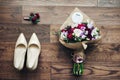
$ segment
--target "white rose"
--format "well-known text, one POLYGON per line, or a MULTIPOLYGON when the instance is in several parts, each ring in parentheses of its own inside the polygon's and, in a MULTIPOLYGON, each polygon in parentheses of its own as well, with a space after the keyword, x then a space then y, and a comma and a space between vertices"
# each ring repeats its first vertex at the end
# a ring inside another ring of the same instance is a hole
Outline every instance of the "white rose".
POLYGON ((94 26, 92 24, 87 24, 88 28, 90 29, 94 26))
POLYGON ((86 36, 84 35, 80 36, 83 38, 81 39, 85 39, 86 36))
POLYGON ((85 35, 88 35, 88 31, 85 31, 85 35))
POLYGON ((91 21, 87 20, 88 23, 87 26, 89 29, 93 28, 93 21, 91 21))
POLYGON ((95 28, 94 28, 91 33, 92 37, 93 36, 95 35, 97 39, 98 34, 99 35, 97 31, 99 29, 95 28))
POLYGON ((74 31, 73 31, 75 35, 75 36, 80 37, 80 35, 84 32, 82 30, 78 29, 74 29, 74 31))

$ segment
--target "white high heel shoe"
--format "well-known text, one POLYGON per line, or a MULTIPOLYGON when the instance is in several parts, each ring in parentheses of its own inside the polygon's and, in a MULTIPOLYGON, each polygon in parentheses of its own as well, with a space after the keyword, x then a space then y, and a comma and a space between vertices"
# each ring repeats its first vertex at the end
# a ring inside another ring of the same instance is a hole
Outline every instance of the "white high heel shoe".
POLYGON ((25 58, 25 56, 27 48, 27 42, 23 33, 21 33, 18 38, 15 46, 14 57, 14 67, 19 70, 23 69, 25 58))
POLYGON ((27 62, 26 67, 31 70, 35 70, 37 68, 39 55, 40 55, 41 47, 41 46, 36 34, 34 32, 31 37, 28 45, 27 58, 27 62))

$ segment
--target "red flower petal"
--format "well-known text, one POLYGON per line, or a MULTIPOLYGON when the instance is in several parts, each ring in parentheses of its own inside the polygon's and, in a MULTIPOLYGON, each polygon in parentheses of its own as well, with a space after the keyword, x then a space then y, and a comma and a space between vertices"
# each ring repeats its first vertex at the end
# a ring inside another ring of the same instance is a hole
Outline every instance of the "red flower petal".
POLYGON ((68 34, 67 37, 68 39, 72 39, 73 37, 72 33, 68 34))
POLYGON ((79 29, 83 26, 85 26, 85 24, 78 24, 77 28, 79 28, 79 29))
POLYGON ((32 19, 32 21, 36 21, 37 20, 37 16, 34 16, 32 19))
POLYGON ((91 34, 92 30, 91 29, 87 29, 88 33, 87 37, 91 40, 92 40, 92 35, 91 34))
POLYGON ((39 13, 34 14, 36 15, 39 20, 40 16, 39 13))
POLYGON ((67 30, 63 29, 62 28, 61 32, 65 32, 63 31, 67 32, 65 31, 67 30))
POLYGON ((73 33, 73 32, 75 28, 70 28, 69 30, 68 28, 68 33, 73 33))

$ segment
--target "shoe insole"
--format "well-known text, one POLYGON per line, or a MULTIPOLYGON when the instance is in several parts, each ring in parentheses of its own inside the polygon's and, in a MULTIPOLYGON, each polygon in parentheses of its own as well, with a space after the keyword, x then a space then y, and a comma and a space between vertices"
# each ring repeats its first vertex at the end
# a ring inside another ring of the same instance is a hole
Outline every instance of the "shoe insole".
POLYGON ((18 45, 15 49, 14 58, 14 66, 18 69, 22 69, 23 67, 25 58, 26 48, 23 44, 18 45))
POLYGON ((33 44, 29 46, 27 54, 27 67, 31 69, 37 68, 36 67, 38 63, 38 59, 40 51, 39 47, 37 45, 33 44))

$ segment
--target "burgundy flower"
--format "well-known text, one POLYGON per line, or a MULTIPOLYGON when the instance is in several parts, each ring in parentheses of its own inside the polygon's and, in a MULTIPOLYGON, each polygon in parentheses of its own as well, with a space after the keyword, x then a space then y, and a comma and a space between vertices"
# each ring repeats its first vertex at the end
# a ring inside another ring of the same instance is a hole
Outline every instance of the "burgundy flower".
POLYGON ((68 39, 72 39, 73 37, 72 33, 69 33, 67 36, 68 39))
POLYGON ((86 25, 84 24, 78 24, 77 28, 79 28, 79 29, 84 26, 86 25))
POLYGON ((37 16, 34 16, 32 19, 32 21, 36 21, 37 20, 37 16))
POLYGON ((73 32, 75 28, 69 28, 68 31, 68 33, 73 33, 73 32))
POLYGON ((30 16, 34 16, 34 13, 30 13, 30 16))
POLYGON ((91 40, 92 40, 92 35, 91 34, 92 30, 91 29, 87 29, 88 33, 87 37, 91 40))
POLYGON ((63 31, 67 32, 65 31, 67 30, 63 29, 62 28, 61 32, 65 32, 63 31))
POLYGON ((34 14, 36 15, 39 20, 40 16, 39 13, 34 14))

